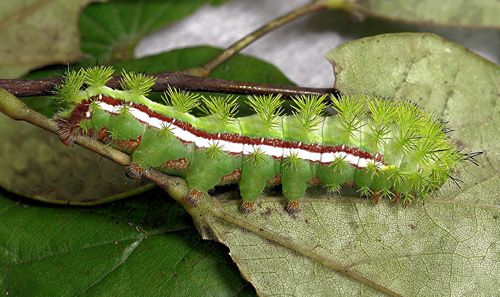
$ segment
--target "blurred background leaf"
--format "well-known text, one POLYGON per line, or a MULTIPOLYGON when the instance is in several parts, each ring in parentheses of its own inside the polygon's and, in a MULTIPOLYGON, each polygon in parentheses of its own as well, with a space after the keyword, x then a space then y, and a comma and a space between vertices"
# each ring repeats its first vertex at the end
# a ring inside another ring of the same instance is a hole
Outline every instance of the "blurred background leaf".
POLYGON ((353 1, 355 9, 364 15, 382 18, 395 21, 422 24, 428 25, 429 24, 451 26, 478 27, 500 28, 500 2, 496 1, 492 1, 447 0, 438 1, 430 0, 357 0, 353 1))
POLYGON ((240 296, 253 292, 251 288, 242 280, 227 254, 227 249, 217 243, 202 241, 192 225, 190 218, 178 204, 166 198, 164 192, 156 189, 134 199, 90 208, 49 207, 31 202, 27 204, 20 201, 11 200, 12 196, 4 192, 0 193, 0 292, 5 296, 240 296))
POLYGON ((208 3, 217 4, 224 2, 220 0, 216 1, 212 0, 171 0, 167 1, 161 0, 119 0, 108 3, 96 5, 90 5, 82 14, 79 21, 82 39, 82 51, 91 57, 91 63, 102 63, 107 64, 113 61, 121 61, 133 58, 135 46, 140 40, 153 31, 166 26, 189 15, 201 6, 208 3))
POLYGON ((88 3, 100 0, 58 0, 54 1, 44 0, 23 0, 21 1, 3 1, 0 5, 0 78, 15 78, 23 75, 32 69, 52 64, 74 62, 81 58, 80 50, 80 39, 77 25, 80 11, 88 3))

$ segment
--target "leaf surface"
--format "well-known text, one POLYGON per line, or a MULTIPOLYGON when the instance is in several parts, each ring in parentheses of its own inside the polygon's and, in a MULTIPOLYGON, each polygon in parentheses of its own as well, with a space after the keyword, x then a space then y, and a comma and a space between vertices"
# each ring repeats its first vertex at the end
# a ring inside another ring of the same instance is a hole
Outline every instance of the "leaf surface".
POLYGON ((54 1, 44 0, 26 0, 24 1, 3 1, 0 5, 0 58, 0 78, 13 78, 18 77, 35 68, 51 64, 72 62, 80 58, 80 44, 77 24, 80 11, 88 3, 102 0, 58 0, 54 1))
POLYGON ((47 207, 8 200, 9 195, 4 192, 0 193, 0 291, 3 296, 197 296, 236 296, 248 290, 221 246, 212 242, 203 242, 193 228, 189 218, 178 204, 171 200, 166 199, 162 191, 157 190, 135 199, 86 209, 47 207))
POLYGON ((468 162, 457 168, 456 177, 462 181, 459 188, 451 180, 424 204, 412 205, 405 209, 385 201, 375 205, 364 199, 353 197, 330 197, 314 192, 304 201, 302 213, 296 219, 284 214, 282 204, 268 197, 259 206, 259 211, 249 215, 240 215, 235 201, 221 202, 212 201, 207 208, 206 224, 212 228, 213 236, 230 247, 231 255, 244 275, 256 288, 261 295, 320 296, 372 296, 387 294, 393 296, 447 296, 498 295, 500 224, 500 188, 498 143, 495 139, 500 129, 498 100, 500 77, 499 67, 457 45, 431 34, 387 34, 349 42, 328 54, 328 58, 335 64, 336 87, 346 93, 359 93, 390 97, 409 97, 418 102, 421 106, 437 113, 456 130, 449 135, 467 151, 483 150, 485 154, 477 158, 479 168, 468 162))
POLYGON ((159 0, 125 0, 91 5, 82 13, 79 22, 82 38, 82 51, 92 57, 92 62, 109 63, 113 61, 121 61, 133 58, 134 50, 137 43, 148 34, 155 30, 166 26, 187 16, 203 5, 210 3, 218 4, 223 1, 205 0, 171 0, 167 1, 159 0))
POLYGON ((353 1, 356 9, 363 14, 398 21, 412 23, 472 27, 483 27, 500 28, 500 2, 493 0, 476 1, 460 0, 444 0, 440 1, 426 0, 387 0, 383 1, 377 0, 362 0, 360 1, 353 1))

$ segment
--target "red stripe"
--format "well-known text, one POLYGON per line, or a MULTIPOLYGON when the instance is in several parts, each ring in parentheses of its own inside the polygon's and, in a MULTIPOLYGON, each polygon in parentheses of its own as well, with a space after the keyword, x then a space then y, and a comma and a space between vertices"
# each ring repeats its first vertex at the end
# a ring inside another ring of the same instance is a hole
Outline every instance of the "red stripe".
MULTIPOLYGON (((226 133, 211 133, 202 131, 195 128, 189 123, 179 121, 156 112, 143 105, 134 103, 128 104, 108 96, 102 96, 101 101, 110 105, 116 106, 123 105, 129 105, 147 114, 151 117, 168 123, 172 123, 180 128, 189 132, 198 137, 211 140, 222 140, 234 143, 237 143, 253 145, 266 145, 274 147, 305 150, 310 152, 321 153, 329 153, 344 152, 350 155, 366 159, 375 160, 379 162, 383 162, 383 154, 378 153, 374 156, 370 153, 354 147, 347 147, 342 145, 332 146, 326 146, 319 144, 306 144, 299 142, 294 142, 271 138, 253 138, 241 135, 226 133)), ((93 100, 98 99, 94 95, 93 100)))

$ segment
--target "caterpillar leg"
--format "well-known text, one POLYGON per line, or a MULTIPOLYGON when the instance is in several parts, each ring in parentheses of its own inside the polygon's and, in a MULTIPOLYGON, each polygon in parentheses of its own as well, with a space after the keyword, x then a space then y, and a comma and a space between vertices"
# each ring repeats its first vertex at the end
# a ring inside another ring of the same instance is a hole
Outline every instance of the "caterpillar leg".
POLYGON ((191 189, 189 193, 184 199, 187 203, 194 207, 198 205, 201 199, 205 193, 201 191, 195 189, 191 189))
POLYGON ((204 192, 205 194, 206 192, 222 182, 224 176, 233 178, 238 175, 237 171, 241 166, 241 156, 233 156, 220 152, 213 152, 213 150, 205 149, 195 149, 192 154, 192 159, 186 173, 186 180, 190 189, 191 189, 186 201, 193 205, 197 205, 204 192))
POLYGON ((372 199, 373 204, 378 204, 380 200, 382 193, 381 191, 374 191, 371 196, 371 201, 372 199))
POLYGON ((64 119, 61 119, 57 121, 58 127, 56 134, 62 142, 66 145, 72 145, 78 136, 80 136, 82 131, 81 130, 78 124, 64 119))
POLYGON ((292 201, 288 201, 285 207, 285 210, 288 214, 293 215, 294 215, 300 212, 300 201, 298 200, 290 200, 292 201))
POLYGON ((244 199, 240 207, 240 211, 243 213, 253 213, 251 212, 255 211, 255 202, 253 201, 246 201, 244 199))
POLYGON ((281 175, 283 194, 287 200, 287 204, 285 207, 285 211, 292 215, 300 212, 300 204, 299 199, 304 196, 309 182, 314 177, 312 165, 307 161, 296 158, 297 159, 288 158, 283 161, 281 168, 281 175))
POLYGON ((125 166, 125 172, 126 176, 132 179, 140 179, 142 178, 145 171, 146 170, 137 163, 133 162, 128 165, 125 166))
POLYGON ((243 161, 241 173, 241 177, 239 182, 240 194, 243 200, 240 209, 243 213, 249 213, 255 211, 255 201, 261 196, 263 191, 266 186, 268 181, 275 177, 279 172, 279 167, 280 163, 271 157, 265 155, 261 155, 257 157, 255 155, 251 155, 244 158, 243 161))

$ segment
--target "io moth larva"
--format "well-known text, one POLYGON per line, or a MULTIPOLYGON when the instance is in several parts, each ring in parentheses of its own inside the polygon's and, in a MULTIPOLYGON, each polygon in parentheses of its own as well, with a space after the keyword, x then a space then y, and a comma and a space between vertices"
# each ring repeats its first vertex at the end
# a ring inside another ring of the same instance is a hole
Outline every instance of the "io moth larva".
POLYGON ((303 197, 308 186, 319 185, 335 190, 346 184, 355 185, 361 194, 376 200, 380 198, 400 199, 405 203, 425 198, 449 178, 456 163, 465 158, 446 136, 444 124, 431 114, 406 100, 386 100, 364 96, 346 96, 333 100, 332 106, 338 114, 333 116, 324 116, 327 96, 300 96, 293 98, 293 115, 283 115, 280 96, 248 96, 248 103, 256 113, 250 116, 235 118, 238 106, 235 99, 218 97, 205 98, 191 93, 169 90, 165 96, 166 106, 152 101, 145 97, 154 83, 153 78, 140 74, 123 72, 121 83, 123 90, 115 90, 105 86, 113 73, 112 67, 93 67, 75 72, 69 72, 57 90, 58 98, 70 104, 69 109, 59 115, 59 136, 64 143, 71 143, 79 133, 94 136, 132 155, 133 164, 127 168, 129 176, 138 177, 149 168, 156 168, 166 173, 184 177, 191 190, 188 199, 195 206, 202 194, 219 184, 238 183, 243 201, 242 211, 250 211, 266 186, 280 184, 287 203, 286 209, 290 214, 299 210, 299 199, 303 197), (208 115, 197 118, 189 113, 198 107, 208 115))

